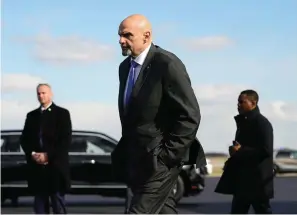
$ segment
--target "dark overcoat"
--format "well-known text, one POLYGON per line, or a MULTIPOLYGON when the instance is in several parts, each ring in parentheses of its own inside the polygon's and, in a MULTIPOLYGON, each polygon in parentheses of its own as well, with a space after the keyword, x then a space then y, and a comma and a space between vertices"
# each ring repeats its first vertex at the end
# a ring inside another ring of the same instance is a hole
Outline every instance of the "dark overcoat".
POLYGON ((71 142, 72 129, 70 115, 68 110, 58 106, 53 103, 49 108, 42 112, 40 108, 34 110, 28 113, 22 133, 20 141, 26 157, 27 163, 27 176, 29 189, 35 194, 47 192, 66 192, 70 187, 70 176, 68 150, 71 142), (33 160, 31 155, 33 151, 36 152, 45 152, 48 156, 48 165, 42 165, 38 164, 33 160))
POLYGON ((236 136, 235 140, 241 144, 241 148, 232 156, 227 161, 225 165, 224 171, 216 187, 215 192, 225 194, 230 194, 250 199, 261 198, 274 198, 274 193, 273 180, 274 176, 273 169, 273 128, 268 119, 261 114, 259 109, 258 107, 246 114, 239 115, 235 116, 237 128, 236 136))

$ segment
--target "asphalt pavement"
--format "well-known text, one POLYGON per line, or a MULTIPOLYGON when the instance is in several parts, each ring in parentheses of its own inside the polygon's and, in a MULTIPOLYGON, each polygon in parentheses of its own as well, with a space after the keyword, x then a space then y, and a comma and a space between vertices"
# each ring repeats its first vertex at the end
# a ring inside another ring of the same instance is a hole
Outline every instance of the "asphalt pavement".
MULTIPOLYGON (((181 214, 225 214, 229 213, 231 204, 231 196, 217 194, 213 192, 219 178, 207 178, 206 183, 206 189, 199 196, 189 197, 182 199, 178 206, 179 212, 181 214)), ((124 199, 114 198, 106 198, 98 196, 72 196, 66 196, 67 202, 68 213, 75 214, 121 214, 124 210, 124 199)), ((277 177, 275 180, 275 197, 272 201, 273 214, 297 214, 297 177, 277 177)), ((19 207, 12 207, 9 201, 5 202, 1 207, 1 214, 19 214, 32 213, 32 209, 33 197, 24 197, 19 199, 19 207)), ((252 208, 249 213, 253 213, 252 208)))

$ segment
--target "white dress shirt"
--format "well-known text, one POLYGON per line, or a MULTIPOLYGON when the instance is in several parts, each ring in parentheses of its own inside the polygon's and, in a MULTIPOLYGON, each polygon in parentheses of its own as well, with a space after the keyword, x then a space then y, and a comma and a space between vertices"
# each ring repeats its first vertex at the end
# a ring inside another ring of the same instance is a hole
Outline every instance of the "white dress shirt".
POLYGON ((49 108, 52 104, 52 101, 50 104, 45 107, 41 106, 41 112, 49 108))

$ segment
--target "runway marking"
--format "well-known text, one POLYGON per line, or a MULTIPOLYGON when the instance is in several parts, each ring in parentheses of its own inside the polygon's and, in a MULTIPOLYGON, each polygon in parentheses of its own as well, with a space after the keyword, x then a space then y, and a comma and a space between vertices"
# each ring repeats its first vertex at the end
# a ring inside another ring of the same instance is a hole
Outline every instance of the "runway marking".
MULTIPOLYGON (((296 173, 288 173, 286 174, 279 174, 275 176, 277 177, 296 177, 297 175, 296 173)), ((212 174, 210 175, 206 175, 206 177, 211 178, 217 178, 221 176, 223 174, 212 174)))

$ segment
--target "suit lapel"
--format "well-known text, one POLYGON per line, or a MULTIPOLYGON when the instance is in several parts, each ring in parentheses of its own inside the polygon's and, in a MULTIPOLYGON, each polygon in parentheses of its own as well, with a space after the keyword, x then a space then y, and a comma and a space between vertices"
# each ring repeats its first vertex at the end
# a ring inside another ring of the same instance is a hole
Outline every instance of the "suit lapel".
POLYGON ((124 95, 126 84, 127 79, 128 77, 130 66, 130 57, 129 57, 125 59, 125 60, 120 68, 119 74, 120 80, 119 95, 118 104, 119 108, 119 112, 121 117, 122 118, 124 111, 124 95))
MULTIPOLYGON (((57 126, 56 111, 57 106, 53 103, 51 103, 53 104, 42 113, 41 114, 41 129, 44 137, 49 137, 51 138, 55 136, 57 126)), ((49 140, 44 140, 47 141, 49 140)))
POLYGON ((52 125, 54 120, 54 116, 55 108, 56 107, 54 103, 52 103, 52 105, 42 112, 41 111, 40 109, 40 115, 43 122, 42 123, 43 129, 47 129, 52 127, 54 125, 52 125))
POLYGON ((154 45, 152 44, 150 49, 144 62, 142 66, 136 82, 133 89, 132 93, 132 97, 137 97, 138 94, 145 81, 147 76, 148 76, 150 69, 151 65, 150 65, 155 53, 155 49, 156 49, 154 45))
MULTIPOLYGON (((152 61, 154 56, 156 47, 152 44, 150 49, 144 62, 142 66, 139 74, 135 84, 132 91, 131 100, 137 96, 141 89, 148 75, 149 74, 151 61, 152 61)), ((128 111, 124 109, 123 100, 124 102, 124 95, 127 79, 129 74, 130 66, 130 58, 126 58, 126 59, 123 63, 122 67, 120 69, 120 83, 119 98, 118 102, 119 110, 121 120, 126 112, 128 111)), ((126 108, 128 110, 130 105, 131 107, 131 101, 126 108)))

